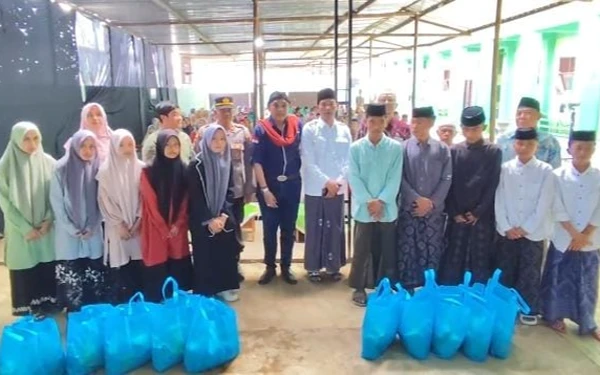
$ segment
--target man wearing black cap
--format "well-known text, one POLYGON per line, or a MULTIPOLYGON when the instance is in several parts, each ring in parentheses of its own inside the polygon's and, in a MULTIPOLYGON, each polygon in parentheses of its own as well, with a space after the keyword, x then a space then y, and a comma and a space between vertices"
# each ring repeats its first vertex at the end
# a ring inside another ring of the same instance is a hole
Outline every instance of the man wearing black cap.
POLYGON ((495 229, 494 208, 495 193, 499 180, 503 153, 496 147, 483 139, 485 115, 481 107, 473 106, 463 109, 461 119, 462 131, 465 141, 451 147, 452 165, 452 184, 446 202, 448 220, 446 234, 448 243, 440 269, 439 281, 446 285, 455 285, 462 282, 465 270, 472 271, 474 282, 486 282, 490 276, 492 249, 495 229))
POLYGON ((288 108, 290 101, 285 93, 276 91, 271 94, 268 101, 270 117, 259 121, 255 129, 253 139, 254 147, 252 159, 257 185, 257 196, 260 207, 263 224, 263 240, 265 251, 265 261, 266 269, 259 280, 259 284, 264 285, 270 283, 276 275, 277 231, 280 230, 281 248, 281 275, 285 282, 293 285, 298 282, 291 270, 292 253, 295 240, 294 235, 299 206, 302 185, 300 173, 301 163, 300 149, 301 125, 298 118, 293 115, 288 115, 288 108))
POLYGON ((555 181, 551 166, 535 157, 538 141, 538 135, 535 128, 518 128, 515 133, 514 149, 516 154, 515 159, 503 163, 498 187, 496 191, 495 207, 496 230, 499 235, 494 260, 494 267, 502 270, 501 281, 503 285, 516 289, 526 301, 531 310, 529 314, 520 316, 521 323, 528 325, 537 325, 537 315, 540 311, 539 306, 539 296, 544 244, 549 235, 551 222, 550 218, 554 194, 555 181))
POLYGON ((321 270, 325 269, 329 278, 338 281, 343 277, 339 269, 345 265, 344 194, 346 189, 350 147, 352 140, 348 127, 335 119, 337 107, 336 94, 332 89, 322 89, 317 96, 317 103, 319 108, 320 118, 310 122, 303 127, 302 142, 302 157, 306 227, 305 240, 305 255, 304 260, 309 279, 314 282, 321 281, 321 270))
POLYGON ((396 233, 396 222, 398 214, 397 200, 402 177, 403 149, 401 144, 385 135, 386 113, 384 105, 370 104, 366 112, 368 131, 367 136, 353 143, 350 150, 349 184, 352 190, 352 211, 355 222, 354 254, 349 279, 349 286, 355 289, 352 299, 357 306, 366 306, 366 289, 374 288, 382 278, 387 277, 393 282, 397 279, 396 233))
MULTIPOLYGON (((560 167, 562 162, 560 145, 558 141, 555 137, 548 133, 538 131, 538 145, 536 154, 536 158, 549 164, 554 168, 560 167)), ((528 97, 523 97, 520 101, 516 113, 516 124, 517 128, 536 128, 541 117, 540 108, 540 104, 536 99, 528 97)), ((503 162, 511 160, 515 158, 515 152, 513 146, 515 138, 515 133, 509 133, 498 138, 497 143, 503 154, 503 162)))
MULTIPOLYGON (((164 101, 157 104, 155 108, 160 124, 160 129, 171 129, 177 131, 180 144, 181 153, 180 154, 182 160, 186 163, 190 161, 193 155, 192 145, 190 137, 181 129, 183 120, 179 107, 168 101, 164 101)), ((147 164, 151 164, 155 158, 156 150, 156 143, 159 132, 157 131, 148 135, 144 141, 142 147, 142 160, 147 164)))
POLYGON ((571 162, 555 170, 556 190, 553 211, 554 229, 542 279, 541 296, 541 310, 543 317, 553 329, 561 333, 566 333, 565 319, 569 319, 577 324, 581 335, 590 335, 600 342, 600 332, 595 320, 595 312, 598 296, 598 285, 600 254, 600 183, 600 170, 591 166, 591 160, 595 150, 596 136, 595 131, 571 131, 568 152, 573 158, 571 162))
POLYGON ((452 178, 452 163, 448 146, 430 137, 430 131, 435 121, 435 115, 432 107, 413 108, 411 124, 412 137, 404 143, 403 174, 401 189, 400 211, 398 217, 398 257, 399 279, 404 288, 412 289, 423 285, 424 281, 423 277, 425 269, 433 269, 437 272, 444 249, 444 229, 445 225, 444 204, 449 190, 452 178))

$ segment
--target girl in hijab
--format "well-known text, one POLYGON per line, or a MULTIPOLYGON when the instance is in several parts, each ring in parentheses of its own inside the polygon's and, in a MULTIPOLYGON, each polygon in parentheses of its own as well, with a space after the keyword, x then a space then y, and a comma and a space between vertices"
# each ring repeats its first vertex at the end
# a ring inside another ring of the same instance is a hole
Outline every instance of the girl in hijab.
POLYGON ((156 148, 156 157, 150 166, 144 168, 141 175, 140 189, 142 202, 141 237, 143 262, 145 266, 144 273, 144 293, 148 301, 157 302, 161 300, 161 290, 164 280, 169 276, 175 277, 181 290, 190 290, 193 272, 188 242, 188 226, 187 193, 185 185, 185 167, 180 157, 180 143, 177 132, 173 130, 160 130, 157 137, 156 148))
POLYGON ((110 282, 112 290, 110 298, 111 302, 116 304, 125 302, 135 293, 142 290, 142 278, 141 245, 139 231, 141 223, 140 182, 141 173, 144 165, 137 157, 134 136, 126 129, 116 129, 112 135, 108 159, 101 165, 97 178, 99 185, 99 194, 98 198, 100 209, 105 219, 104 263, 110 267, 112 276, 110 282))
MULTIPOLYGON (((110 149, 112 130, 108 124, 107 116, 103 107, 97 103, 89 103, 82 107, 80 125, 80 130, 90 130, 96 136, 97 144, 96 148, 99 159, 101 163, 107 159, 110 149)), ((72 138, 70 138, 65 144, 65 150, 69 151, 72 138)))
POLYGON ((231 210, 233 202, 233 186, 231 162, 231 153, 224 128, 219 125, 210 125, 205 130, 202 142, 201 151, 188 167, 187 173, 188 195, 196 198, 189 201, 189 225, 192 235, 192 240, 194 263, 194 292, 210 296, 217 295, 226 301, 233 302, 238 300, 239 281, 238 268, 238 257, 242 249, 241 232, 239 224, 235 220, 231 210))
POLYGON ((98 205, 98 183, 96 179, 99 166, 96 137, 90 130, 80 130, 73 135, 67 154, 58 161, 50 191, 50 198, 56 221, 56 236, 55 251, 58 262, 56 269, 59 303, 69 311, 77 311, 84 305, 104 302, 104 281, 105 272, 102 260, 103 248, 100 211, 98 205))
POLYGON ((53 217, 49 199, 49 192, 55 160, 44 152, 41 142, 42 138, 37 126, 29 122, 20 122, 13 126, 9 142, 3 155, 0 160, 0 206, 5 216, 5 258, 11 284, 12 314, 18 316, 32 313, 38 315, 53 312, 56 302, 56 283, 54 275, 55 266, 53 217))

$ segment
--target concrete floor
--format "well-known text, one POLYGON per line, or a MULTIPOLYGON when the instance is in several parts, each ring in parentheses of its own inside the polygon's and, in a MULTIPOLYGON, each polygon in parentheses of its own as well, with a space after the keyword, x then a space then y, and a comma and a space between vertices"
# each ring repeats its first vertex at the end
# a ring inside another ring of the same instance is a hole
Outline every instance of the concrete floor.
MULTIPOLYGON (((432 355, 427 361, 416 361, 407 356, 399 344, 395 344, 382 359, 371 363, 360 359, 360 329, 364 310, 351 304, 350 291, 345 282, 314 285, 307 281, 301 263, 293 266, 300 279, 299 285, 290 286, 277 279, 269 286, 258 286, 257 281, 263 269, 262 264, 245 263, 243 267, 248 280, 242 285, 241 300, 233 305, 237 309, 242 341, 242 353, 231 365, 212 373, 243 374, 383 374, 404 372, 438 374, 515 374, 519 373, 570 374, 600 374, 600 345, 591 339, 578 337, 572 326, 569 335, 562 336, 544 327, 518 327, 515 342, 514 354, 510 359, 502 361, 490 358, 485 364, 472 363, 460 355, 451 361, 439 360, 432 355)), ((10 298, 7 269, 0 266, 0 325, 9 324, 13 319, 10 315, 10 298)), ((261 257, 261 236, 253 243, 248 243, 244 258, 248 261, 261 257)), ((132 374, 153 374, 150 366, 132 374)), ((301 258, 301 245, 298 243, 294 258, 301 258)), ((168 373, 183 374, 183 368, 178 368, 168 373)), ((64 316, 58 316, 60 322, 64 327, 64 316)), ((346 275, 350 267, 345 267, 346 275)))

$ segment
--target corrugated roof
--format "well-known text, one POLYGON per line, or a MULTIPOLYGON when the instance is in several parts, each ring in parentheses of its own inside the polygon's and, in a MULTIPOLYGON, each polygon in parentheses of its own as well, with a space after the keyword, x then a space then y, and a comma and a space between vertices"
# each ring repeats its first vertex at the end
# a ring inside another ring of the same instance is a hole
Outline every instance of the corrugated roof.
MULTIPOLYGON (((156 44, 163 45, 175 45, 180 54, 207 56, 227 56, 232 58, 238 55, 252 52, 254 31, 253 0, 69 0, 87 15, 104 19, 156 44)), ((414 16, 419 15, 419 45, 431 45, 480 28, 495 21, 495 1, 487 0, 354 0, 353 45, 358 56, 371 47, 375 55, 413 46, 414 16)), ((334 0, 257 0, 260 31, 265 41, 264 48, 269 57, 284 54, 290 58, 302 58, 331 59, 333 52, 333 28, 334 0)), ((542 7, 551 7, 555 4, 570 2, 566 0, 504 0, 502 16, 508 18, 542 7)), ((339 46, 347 46, 348 25, 346 19, 349 1, 339 0, 339 46)), ((343 47, 339 53, 345 53, 343 47)))

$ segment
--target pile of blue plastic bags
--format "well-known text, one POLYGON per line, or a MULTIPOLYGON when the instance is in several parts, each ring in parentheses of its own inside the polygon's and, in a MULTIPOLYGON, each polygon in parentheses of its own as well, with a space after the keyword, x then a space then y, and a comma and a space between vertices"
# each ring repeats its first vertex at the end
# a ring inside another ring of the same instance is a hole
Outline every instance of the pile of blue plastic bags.
POLYGON ((64 349, 56 321, 51 318, 36 320, 32 317, 25 317, 4 328, 0 345, 0 375, 27 375, 36 374, 59 375, 65 374, 74 375, 91 374, 103 369, 106 375, 126 374, 151 362, 155 371, 164 372, 181 363, 189 373, 203 372, 227 364, 240 354, 240 340, 235 310, 220 301, 180 291, 175 280, 169 277, 163 286, 164 302, 160 304, 146 303, 141 293, 135 294, 127 304, 116 306, 105 304, 85 306, 80 312, 69 313, 67 318, 66 345, 64 349), (171 298, 166 298, 166 289, 171 284, 173 292, 171 298))
POLYGON ((460 351, 471 360, 479 362, 485 361, 489 355, 503 359, 510 356, 518 312, 529 313, 529 308, 516 290, 507 288, 499 283, 501 271, 497 269, 486 285, 478 283, 471 285, 471 272, 465 273, 463 284, 456 286, 438 286, 435 281, 435 272, 428 269, 425 273, 425 286, 416 291, 412 296, 398 284, 393 287, 388 279, 383 279, 373 294, 369 295, 362 328, 362 358, 369 360, 376 360, 399 338, 407 353, 416 359, 425 360, 431 351, 440 358, 451 359, 460 351))

